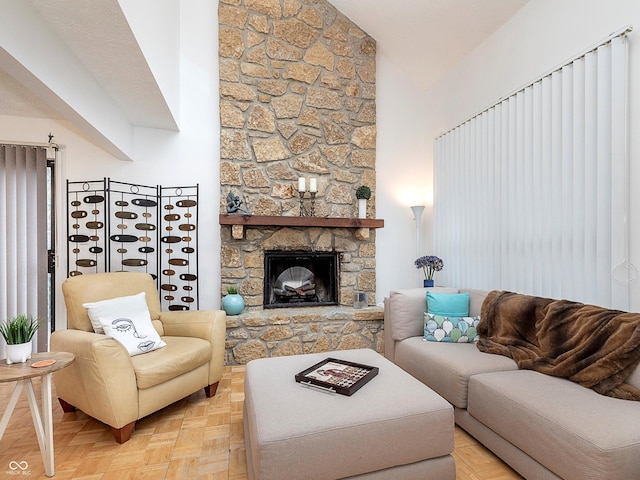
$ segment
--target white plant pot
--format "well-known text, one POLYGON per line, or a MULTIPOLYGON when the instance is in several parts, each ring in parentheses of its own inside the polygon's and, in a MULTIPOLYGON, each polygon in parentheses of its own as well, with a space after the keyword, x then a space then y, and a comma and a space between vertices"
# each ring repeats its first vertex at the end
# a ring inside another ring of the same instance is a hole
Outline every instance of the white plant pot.
POLYGON ((358 199, 359 214, 358 217, 363 219, 366 218, 367 210, 367 200, 365 199, 358 199))
POLYGON ((24 363, 31 358, 32 347, 32 343, 30 340, 29 342, 20 344, 6 346, 6 357, 7 364, 24 363))

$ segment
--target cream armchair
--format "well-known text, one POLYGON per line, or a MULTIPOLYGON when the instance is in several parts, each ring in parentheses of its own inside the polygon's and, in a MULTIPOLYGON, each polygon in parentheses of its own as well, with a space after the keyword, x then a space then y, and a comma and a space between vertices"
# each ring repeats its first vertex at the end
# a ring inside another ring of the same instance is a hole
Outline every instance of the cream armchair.
POLYGON ((68 328, 51 334, 51 351, 63 351, 75 353, 76 361, 70 366, 54 374, 56 392, 65 413, 78 409, 111 427, 117 443, 125 443, 134 431, 136 421, 203 388, 207 397, 214 396, 221 377, 224 360, 226 317, 224 311, 179 311, 161 312, 158 294, 154 281, 149 274, 135 272, 116 272, 82 275, 66 279, 62 286, 68 317, 68 328), (102 334, 95 334, 84 303, 137 294, 144 291, 153 325, 166 344, 163 348, 132 357, 119 342, 102 334))

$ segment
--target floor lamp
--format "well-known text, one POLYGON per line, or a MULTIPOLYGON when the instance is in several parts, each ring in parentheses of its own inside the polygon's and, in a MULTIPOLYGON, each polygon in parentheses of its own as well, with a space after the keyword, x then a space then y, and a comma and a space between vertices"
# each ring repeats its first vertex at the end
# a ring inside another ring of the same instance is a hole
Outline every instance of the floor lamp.
MULTIPOLYGON (((422 214, 425 208, 425 205, 419 205, 415 206, 410 207, 413 213, 415 221, 416 235, 416 259, 420 257, 420 223, 422 214)), ((418 280, 420 277, 420 272, 418 272, 418 280)))

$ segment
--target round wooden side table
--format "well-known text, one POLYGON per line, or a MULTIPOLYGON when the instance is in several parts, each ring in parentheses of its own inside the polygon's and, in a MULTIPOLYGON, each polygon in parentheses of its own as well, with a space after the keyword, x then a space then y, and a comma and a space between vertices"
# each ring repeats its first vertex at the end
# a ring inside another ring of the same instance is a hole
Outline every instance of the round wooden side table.
POLYGON ((5 359, 0 361, 0 382, 17 382, 9 402, 0 421, 0 440, 3 435, 22 391, 26 386, 26 393, 44 465, 46 475, 50 477, 54 476, 54 455, 52 421, 51 378, 51 374, 66 367, 75 361, 75 354, 62 352, 45 352, 33 354, 27 362, 7 365, 5 359), (42 412, 40 412, 34 390, 32 379, 42 377, 41 391, 42 395, 42 412), (52 364, 40 367, 32 366, 46 360, 56 360, 52 364))

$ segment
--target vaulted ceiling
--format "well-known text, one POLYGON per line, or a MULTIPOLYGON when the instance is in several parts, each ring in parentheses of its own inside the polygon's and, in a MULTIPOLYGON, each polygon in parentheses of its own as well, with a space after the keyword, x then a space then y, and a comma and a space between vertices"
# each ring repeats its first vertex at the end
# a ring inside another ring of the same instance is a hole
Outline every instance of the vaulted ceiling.
POLYGON ((465 56, 513 16, 529 0, 328 0, 337 8, 377 40, 378 53, 382 55, 398 68, 420 89, 426 89, 432 85, 465 56))
MULTIPOLYGON (((69 88, 82 91, 107 105, 113 119, 122 118, 134 126, 171 129, 178 129, 177 123, 147 62, 118 0, 0 0, 0 115, 68 120, 87 131, 99 129, 93 121, 68 102, 59 94, 69 88), (47 62, 47 51, 55 50, 69 59, 74 71, 56 78, 69 80, 61 86, 42 79, 56 64, 47 62), (33 47, 25 50, 25 42, 33 47)), ((529 0, 328 0, 378 41, 378 52, 405 74, 420 89, 426 89, 469 52, 515 14, 529 0)))
MULTIPOLYGON (((85 69, 88 76, 92 77, 133 123, 157 128, 175 128, 175 122, 166 118, 167 114, 159 89, 117 0, 100 0, 88 2, 81 0, 22 0, 24 4, 30 3, 33 8, 24 7, 5 18, 5 22, 12 22, 4 28, 16 28, 16 34, 34 38, 34 47, 44 55, 56 49, 68 49, 68 55, 76 58, 79 69, 85 69), (61 40, 57 46, 49 39, 49 35, 61 40), (41 38, 48 43, 37 44, 37 38, 41 38), (23 25, 16 21, 18 17, 23 17, 23 25)), ((25 73, 16 75, 17 79, 12 76, 16 68, 0 61, 0 114, 60 118, 64 116, 47 99, 30 90, 28 81, 22 82, 25 73)), ((16 59, 19 63, 25 57, 16 59)), ((6 46, 0 43, 0 49, 6 46)), ((65 64, 58 68, 66 68, 65 64)))

